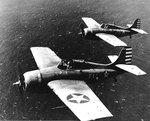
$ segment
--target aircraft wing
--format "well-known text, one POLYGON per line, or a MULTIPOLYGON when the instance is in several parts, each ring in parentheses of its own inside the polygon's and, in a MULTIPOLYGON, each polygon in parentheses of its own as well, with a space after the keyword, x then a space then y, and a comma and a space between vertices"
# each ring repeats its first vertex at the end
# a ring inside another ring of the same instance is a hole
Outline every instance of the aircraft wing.
POLYGON ((142 70, 136 66, 134 65, 118 64, 116 65, 119 69, 120 68, 128 72, 129 72, 138 76, 139 75, 145 75, 146 73, 142 70))
POLYGON ((114 46, 127 46, 127 44, 122 41, 115 36, 110 34, 103 33, 100 33, 96 34, 96 36, 102 39, 108 43, 114 46))
POLYGON ((40 69, 49 67, 57 65, 61 60, 55 53, 53 53, 55 52, 50 49, 46 47, 32 47, 30 48, 34 58, 38 67, 39 69, 40 67, 40 69))
POLYGON ((58 96, 70 109, 80 120, 85 121, 94 120, 100 118, 108 117, 112 117, 113 116, 109 111, 99 99, 94 93, 87 85, 84 81, 70 80, 54 80, 56 81, 49 82, 48 85, 58 96))
POLYGON ((82 17, 83 22, 84 21, 88 28, 100 28, 101 25, 93 19, 91 18, 86 17, 82 17))

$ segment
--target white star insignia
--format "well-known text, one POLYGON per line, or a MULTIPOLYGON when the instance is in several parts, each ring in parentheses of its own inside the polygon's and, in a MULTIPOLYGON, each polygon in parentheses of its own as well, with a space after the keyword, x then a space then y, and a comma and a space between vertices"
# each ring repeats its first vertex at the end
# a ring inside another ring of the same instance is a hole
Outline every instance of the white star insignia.
POLYGON ((86 96, 82 94, 74 93, 76 94, 73 94, 69 95, 67 99, 68 99, 69 102, 78 103, 78 104, 83 103, 89 102, 89 98, 86 96))

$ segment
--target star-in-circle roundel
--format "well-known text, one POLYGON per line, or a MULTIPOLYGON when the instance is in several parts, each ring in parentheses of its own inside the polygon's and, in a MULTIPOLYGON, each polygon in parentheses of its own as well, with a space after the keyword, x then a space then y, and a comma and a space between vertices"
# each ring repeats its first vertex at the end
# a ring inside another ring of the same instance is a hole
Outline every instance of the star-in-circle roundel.
POLYGON ((90 98, 83 94, 78 93, 75 93, 71 94, 67 96, 67 100, 72 103, 83 104, 81 103, 86 103, 90 101, 90 98))

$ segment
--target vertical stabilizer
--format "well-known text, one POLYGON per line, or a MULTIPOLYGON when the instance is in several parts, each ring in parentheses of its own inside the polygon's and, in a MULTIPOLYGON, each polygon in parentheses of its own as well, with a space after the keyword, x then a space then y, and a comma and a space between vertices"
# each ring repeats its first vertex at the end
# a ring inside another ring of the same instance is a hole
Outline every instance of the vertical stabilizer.
POLYGON ((124 47, 121 51, 117 59, 114 63, 115 64, 131 64, 132 56, 132 48, 127 46, 128 47, 124 47))
POLYGON ((141 20, 139 18, 135 20, 133 24, 130 28, 133 28, 140 29, 141 24, 141 20))
POLYGON ((123 70, 131 73, 138 76, 140 75, 144 75, 147 73, 145 72, 135 65, 131 65, 132 53, 132 48, 130 47, 124 47, 121 51, 117 59, 113 64, 112 62, 112 65, 117 67, 123 70))

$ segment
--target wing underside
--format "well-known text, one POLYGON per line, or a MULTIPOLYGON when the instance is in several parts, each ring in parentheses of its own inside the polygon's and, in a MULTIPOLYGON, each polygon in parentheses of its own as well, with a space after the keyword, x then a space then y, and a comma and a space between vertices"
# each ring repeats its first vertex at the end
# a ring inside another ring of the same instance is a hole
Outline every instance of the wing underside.
POLYGON ((61 60, 54 52, 55 51, 53 51, 47 47, 32 47, 30 48, 32 53, 37 65, 40 69, 49 67, 57 65, 61 60))
POLYGON ((92 120, 100 118, 108 117, 112 117, 112 115, 109 111, 99 99, 87 85, 84 81, 66 80, 54 80, 56 81, 49 82, 48 85, 58 96, 70 109, 80 120, 85 121, 92 120))
POLYGON ((102 39, 108 43, 114 46, 127 46, 127 44, 122 41, 115 36, 110 34, 103 33, 100 33, 96 34, 96 36, 102 39))

